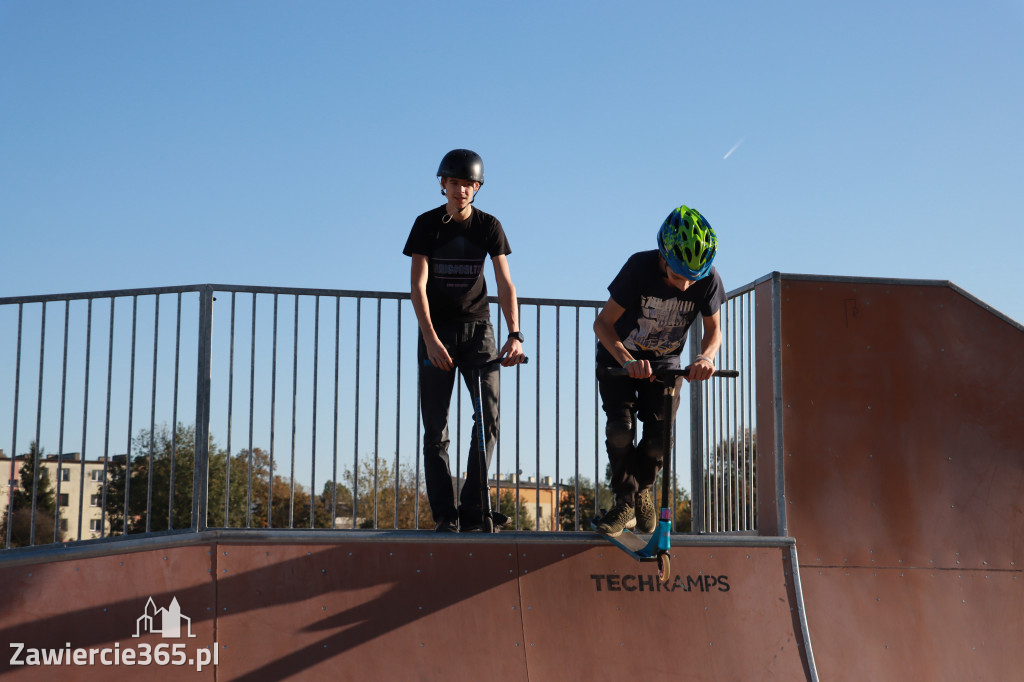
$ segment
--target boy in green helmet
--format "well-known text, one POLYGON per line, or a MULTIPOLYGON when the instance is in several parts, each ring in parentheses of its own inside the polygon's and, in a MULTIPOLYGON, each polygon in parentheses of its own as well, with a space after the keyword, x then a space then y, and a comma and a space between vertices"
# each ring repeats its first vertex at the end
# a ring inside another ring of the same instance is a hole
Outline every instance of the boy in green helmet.
POLYGON ((606 440, 615 504, 596 525, 597 531, 616 538, 625 528, 647 533, 655 531, 658 522, 651 490, 662 465, 666 419, 674 419, 679 403, 679 390, 675 392, 671 413, 666 415, 663 401, 664 383, 653 375, 660 369, 678 369, 688 329, 700 313, 704 327, 700 353, 691 367, 687 381, 703 381, 714 375, 714 359, 722 343, 720 308, 727 298, 722 281, 712 263, 717 251, 717 239, 709 224, 697 210, 682 206, 672 211, 658 232, 659 249, 636 253, 630 257, 608 288, 610 297, 593 324, 599 342, 597 356, 599 389, 606 417, 606 440), (629 377, 606 376, 600 367, 624 367, 629 377), (643 437, 633 445, 634 419, 644 422, 643 437))

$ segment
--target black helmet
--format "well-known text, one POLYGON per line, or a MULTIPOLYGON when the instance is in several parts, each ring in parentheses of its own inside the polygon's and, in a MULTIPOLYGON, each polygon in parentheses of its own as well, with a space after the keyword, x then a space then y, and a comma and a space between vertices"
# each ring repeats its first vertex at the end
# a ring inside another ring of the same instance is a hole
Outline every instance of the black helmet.
POLYGON ((447 153, 442 159, 437 172, 437 176, 443 178, 452 178, 468 180, 484 184, 484 171, 482 158, 475 152, 465 149, 456 149, 447 153))

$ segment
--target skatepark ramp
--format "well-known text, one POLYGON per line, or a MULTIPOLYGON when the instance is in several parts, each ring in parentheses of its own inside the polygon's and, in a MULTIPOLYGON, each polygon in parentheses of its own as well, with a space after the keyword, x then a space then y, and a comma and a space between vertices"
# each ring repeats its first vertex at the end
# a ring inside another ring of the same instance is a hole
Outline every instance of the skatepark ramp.
POLYGON ((1022 439, 1024 328, 949 283, 775 275, 756 281, 757 532, 673 535, 671 580, 660 587, 653 564, 639 563, 590 532, 443 536, 424 531, 202 530, 11 550, 0 556, 0 632, 11 646, 0 667, 3 679, 107 679, 119 673, 151 679, 448 679, 538 680, 632 678, 652 680, 1010 680, 1024 671, 1024 443, 1022 439))
MULTIPOLYGON (((102 666, 60 666, 60 673, 79 679, 106 679, 115 674, 143 674, 146 679, 308 680, 522 680, 607 679, 613 675, 637 675, 649 679, 805 679, 803 644, 792 577, 792 541, 776 538, 696 539, 673 550, 679 567, 666 586, 659 585, 653 563, 638 563, 609 544, 585 533, 516 533, 437 538, 432 532, 394 531, 388 533, 207 531, 202 538, 162 539, 159 546, 128 553, 80 555, 63 561, 3 567, 0 627, 4 639, 25 646, 18 660, 29 661, 29 650, 103 650, 135 651, 182 643, 183 665, 151 665, 134 671, 102 666), (168 639, 152 632, 133 637, 151 599, 159 612, 175 601, 195 638, 168 639), (197 672, 197 650, 217 646, 218 662, 197 672)), ((13 680, 53 679, 53 666, 10 665, 10 650, 0 674, 13 680)))
POLYGON ((759 402, 759 531, 794 538, 800 551, 800 574, 817 671, 824 680, 1019 680, 1024 661, 1024 459, 1024 328, 947 282, 915 282, 775 275, 758 292, 760 306, 774 314, 758 316, 759 338, 773 338, 773 344, 758 347, 759 369, 759 395, 773 398, 759 402))

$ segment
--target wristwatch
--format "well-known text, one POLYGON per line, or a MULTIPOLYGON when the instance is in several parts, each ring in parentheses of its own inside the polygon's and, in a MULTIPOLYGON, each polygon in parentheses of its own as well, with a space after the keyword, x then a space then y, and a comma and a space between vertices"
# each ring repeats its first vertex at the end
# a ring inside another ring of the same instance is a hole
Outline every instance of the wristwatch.
POLYGON ((525 342, 525 338, 524 334, 520 331, 517 331, 508 333, 508 338, 517 340, 521 343, 525 342))

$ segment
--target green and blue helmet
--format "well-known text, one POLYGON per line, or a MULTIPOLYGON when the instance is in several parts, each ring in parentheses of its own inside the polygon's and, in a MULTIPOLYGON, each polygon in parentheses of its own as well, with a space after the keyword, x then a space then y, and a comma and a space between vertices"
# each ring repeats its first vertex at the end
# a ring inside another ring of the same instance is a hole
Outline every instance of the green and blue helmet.
POLYGON ((717 237, 707 220, 696 210, 683 205, 673 210, 661 225, 658 235, 659 250, 671 270, 677 274, 692 280, 699 280, 709 273, 717 251, 717 237))

